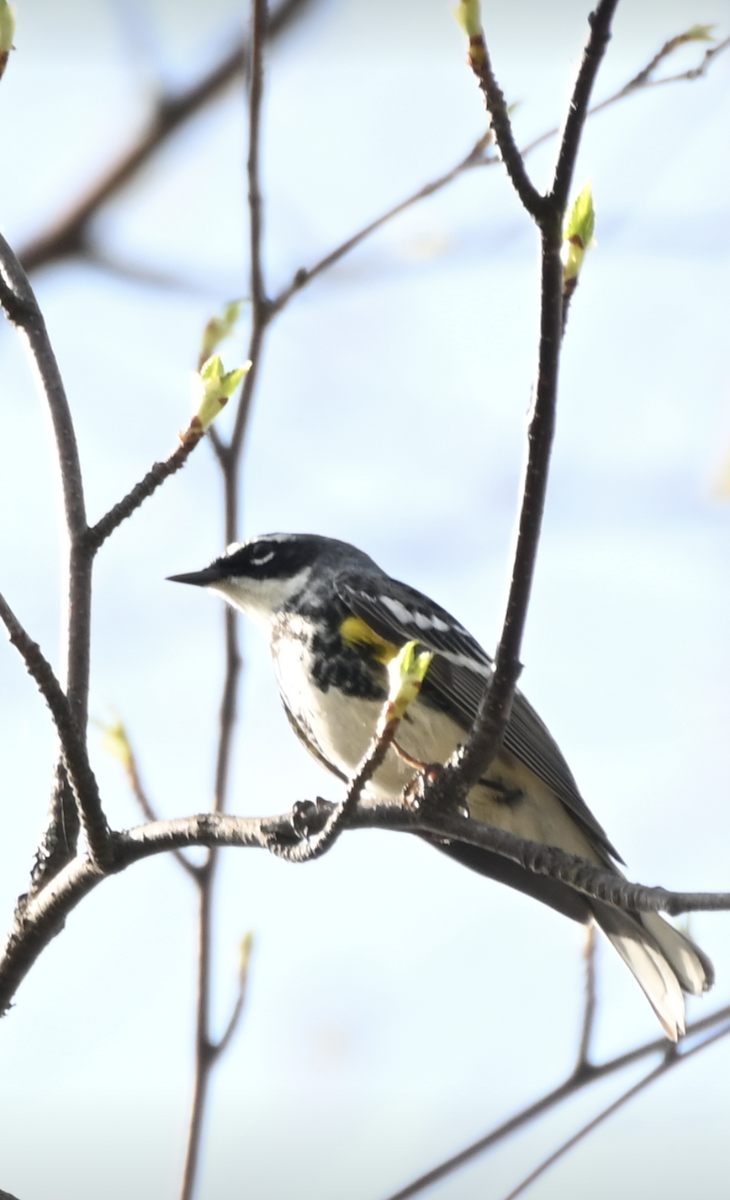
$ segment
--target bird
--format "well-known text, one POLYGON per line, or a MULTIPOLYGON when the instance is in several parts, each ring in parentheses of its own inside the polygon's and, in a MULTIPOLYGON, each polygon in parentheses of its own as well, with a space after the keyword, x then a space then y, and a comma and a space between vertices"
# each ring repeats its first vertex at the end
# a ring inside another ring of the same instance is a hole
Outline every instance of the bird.
MULTIPOLYGON (((417 698, 408 708, 393 745, 367 785, 365 794, 379 801, 398 801, 423 765, 445 763, 466 738, 492 674, 492 660, 466 628, 428 596, 388 575, 365 553, 346 542, 316 534, 271 533, 231 545, 205 569, 167 578, 213 591, 255 623, 268 639, 281 700, 292 729, 310 753, 340 780, 349 781, 370 746, 389 691, 388 665, 411 640, 433 655, 417 698)), ((556 847, 620 875, 621 857, 589 809, 555 740, 520 690, 516 689, 502 744, 490 767, 466 797, 470 819, 548 846, 556 847)), ((685 993, 701 994, 712 986, 715 970, 702 949, 657 913, 627 912, 583 894, 562 881, 534 873, 502 855, 466 843, 428 837, 433 844, 465 866, 524 893, 583 924, 597 923, 635 977, 672 1042, 685 1033, 685 993)))

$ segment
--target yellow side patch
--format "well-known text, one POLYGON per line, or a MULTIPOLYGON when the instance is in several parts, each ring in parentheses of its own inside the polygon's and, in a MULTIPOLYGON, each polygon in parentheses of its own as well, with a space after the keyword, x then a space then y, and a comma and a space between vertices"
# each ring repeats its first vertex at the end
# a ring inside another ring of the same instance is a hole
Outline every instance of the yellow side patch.
POLYGON ((344 620, 340 627, 340 632, 344 641, 353 646, 369 645, 374 648, 375 658, 380 662, 386 665, 394 659, 399 653, 399 647, 380 636, 358 616, 352 615, 344 620))

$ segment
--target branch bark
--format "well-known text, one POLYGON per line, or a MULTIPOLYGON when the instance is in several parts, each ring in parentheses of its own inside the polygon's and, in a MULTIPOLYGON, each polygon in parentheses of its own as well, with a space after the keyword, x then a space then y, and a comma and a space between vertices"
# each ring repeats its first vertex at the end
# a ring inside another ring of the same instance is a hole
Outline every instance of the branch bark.
POLYGON ((610 36, 611 22, 619 0, 600 0, 589 20, 589 32, 560 142, 552 186, 538 205, 515 159, 516 146, 507 109, 490 64, 486 41, 482 33, 483 61, 479 77, 494 124, 495 136, 513 185, 528 212, 539 224, 541 240, 541 308, 537 375, 527 437, 527 458, 523 478, 516 543, 509 592, 501 636, 496 650, 492 680, 483 697, 469 737, 449 768, 425 791, 424 800, 428 808, 444 804, 445 793, 455 790, 459 803, 488 767, 500 747, 521 667, 519 659, 539 545, 554 431, 563 325, 562 233, 572 178, 593 84, 610 36))
MULTIPOLYGON (((106 203, 128 184, 182 125, 201 110, 247 70, 250 53, 249 41, 242 39, 196 83, 181 93, 162 95, 149 119, 147 127, 134 144, 56 224, 24 247, 19 256, 26 270, 30 272, 68 255, 84 253, 89 245, 91 221, 106 203)), ((299 16, 312 4, 313 0, 283 0, 272 14, 268 26, 268 37, 273 40, 286 31, 299 16)))

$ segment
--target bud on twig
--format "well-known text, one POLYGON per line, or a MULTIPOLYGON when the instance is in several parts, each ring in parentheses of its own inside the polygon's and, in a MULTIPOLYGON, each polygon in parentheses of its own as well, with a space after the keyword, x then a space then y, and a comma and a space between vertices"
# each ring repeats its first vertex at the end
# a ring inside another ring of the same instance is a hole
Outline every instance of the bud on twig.
POLYGON ((209 428, 252 365, 250 360, 240 367, 225 373, 220 356, 215 355, 206 361, 192 380, 194 402, 198 407, 187 431, 181 435, 183 442, 200 436, 209 428))
POLYGON ((564 266, 563 272, 564 292, 568 290, 568 286, 572 281, 574 287, 582 267, 585 254, 596 245, 594 238, 595 220, 591 183, 587 183, 575 201, 564 230, 564 242, 562 254, 564 266))
POLYGON ((229 303, 225 308, 221 316, 214 316, 208 321, 203 334, 198 362, 199 371, 208 359, 214 354, 221 342, 233 334, 240 317, 244 301, 238 300, 229 303))
POLYGON ((0 0, 0 78, 3 75, 7 64, 10 50, 14 48, 13 41, 16 27, 15 12, 15 6, 10 4, 5 0, 0 0))

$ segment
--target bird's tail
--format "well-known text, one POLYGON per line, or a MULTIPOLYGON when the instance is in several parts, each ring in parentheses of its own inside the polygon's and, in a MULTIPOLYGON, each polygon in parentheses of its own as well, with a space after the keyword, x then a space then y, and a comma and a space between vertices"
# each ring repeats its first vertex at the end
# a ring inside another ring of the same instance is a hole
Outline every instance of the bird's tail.
POLYGON ((627 913, 595 900, 590 902, 596 921, 633 974, 656 1013, 668 1037, 675 1042, 685 1031, 685 1012, 684 993, 701 994, 712 986, 714 975, 712 963, 693 941, 673 927, 657 913, 627 913))

